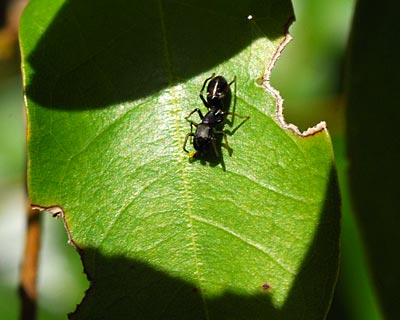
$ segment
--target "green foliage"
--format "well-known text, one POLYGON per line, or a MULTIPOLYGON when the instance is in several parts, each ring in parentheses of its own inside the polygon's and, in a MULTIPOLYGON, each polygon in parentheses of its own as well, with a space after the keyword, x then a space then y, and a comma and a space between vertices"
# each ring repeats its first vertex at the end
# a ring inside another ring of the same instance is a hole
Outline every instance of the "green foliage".
POLYGON ((107 1, 36 1, 31 2, 24 15, 21 25, 21 42, 25 88, 28 112, 28 186, 31 202, 45 207, 56 205, 63 207, 67 227, 73 242, 78 246, 91 286, 84 300, 72 317, 82 319, 108 318, 221 319, 297 319, 300 313, 304 319, 322 319, 327 312, 335 283, 338 265, 339 199, 330 138, 326 130, 304 138, 277 124, 275 96, 255 83, 261 78, 283 38, 285 27, 293 15, 290 1, 243 2, 233 5, 227 1, 193 1, 189 4, 170 1, 114 1, 111 7, 107 1), (194 108, 202 106, 198 93, 204 80, 214 72, 230 79, 237 76, 231 108, 239 114, 251 117, 246 123, 235 118, 228 140, 233 150, 232 156, 222 147, 219 161, 191 161, 181 147, 190 127, 185 118, 194 108))
POLYGON ((400 81, 399 45, 393 41, 397 36, 398 24, 396 16, 400 5, 382 7, 373 27, 370 23, 370 17, 374 16, 377 9, 376 4, 366 1, 360 1, 357 6, 351 39, 347 85, 348 91, 347 127, 348 154, 350 161, 350 172, 349 179, 353 203, 365 242, 369 265, 374 285, 374 293, 378 298, 384 319, 394 319, 398 317, 398 307, 399 299, 398 288, 400 284, 400 257, 392 250, 400 241, 399 231, 400 226, 398 194, 398 183, 400 176, 398 165, 400 158, 399 137, 397 128, 400 115, 398 104, 400 97, 398 88, 400 81), (377 43, 371 43, 368 39, 378 39, 377 43))

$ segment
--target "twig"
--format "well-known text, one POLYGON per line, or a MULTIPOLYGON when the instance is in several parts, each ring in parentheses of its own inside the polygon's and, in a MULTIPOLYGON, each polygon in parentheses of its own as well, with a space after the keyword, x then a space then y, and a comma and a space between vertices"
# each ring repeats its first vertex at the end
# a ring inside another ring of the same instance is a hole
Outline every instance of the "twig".
POLYGON ((25 244, 25 251, 21 270, 19 291, 21 304, 20 315, 20 320, 36 320, 37 311, 37 289, 36 282, 37 284, 38 263, 40 246, 41 230, 41 216, 40 211, 34 209, 29 205, 27 208, 27 224, 25 244))

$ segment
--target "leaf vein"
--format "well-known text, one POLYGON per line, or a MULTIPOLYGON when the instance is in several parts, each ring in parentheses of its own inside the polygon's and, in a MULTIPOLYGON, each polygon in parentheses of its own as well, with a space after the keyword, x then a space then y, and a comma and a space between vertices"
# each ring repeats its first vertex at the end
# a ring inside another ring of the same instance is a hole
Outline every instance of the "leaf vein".
POLYGON ((293 276, 295 275, 295 272, 291 270, 288 266, 286 266, 281 262, 277 259, 272 256, 268 251, 268 250, 259 244, 244 236, 220 224, 213 221, 208 220, 196 215, 193 215, 192 218, 198 221, 206 224, 210 226, 214 227, 231 235, 242 241, 244 243, 260 251, 266 255, 276 264, 289 274, 293 276))

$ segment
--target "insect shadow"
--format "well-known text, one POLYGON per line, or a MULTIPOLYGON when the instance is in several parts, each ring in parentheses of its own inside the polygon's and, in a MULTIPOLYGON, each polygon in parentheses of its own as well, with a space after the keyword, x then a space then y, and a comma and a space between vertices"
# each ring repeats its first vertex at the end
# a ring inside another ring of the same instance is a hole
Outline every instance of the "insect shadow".
POLYGON ((183 146, 183 150, 190 153, 190 161, 200 160, 204 164, 207 162, 214 166, 220 163, 225 171, 225 164, 223 158, 222 147, 228 150, 230 157, 233 151, 228 142, 227 135, 232 135, 250 118, 247 116, 241 116, 234 112, 236 107, 236 75, 230 83, 222 76, 217 76, 213 75, 205 80, 199 94, 200 98, 207 109, 207 112, 204 116, 199 108, 195 108, 185 119, 190 123, 190 131, 186 136, 183 146), (245 119, 236 127, 231 130, 224 130, 225 123, 233 128, 235 116, 245 119), (229 110, 232 98, 231 85, 235 83, 234 105, 232 113, 229 110), (189 118, 196 112, 202 122, 196 122, 189 118), (189 138, 195 150, 190 152, 186 148, 189 138), (207 94, 205 99, 203 93, 207 85, 207 94), (231 120, 226 117, 229 115, 233 116, 231 120))

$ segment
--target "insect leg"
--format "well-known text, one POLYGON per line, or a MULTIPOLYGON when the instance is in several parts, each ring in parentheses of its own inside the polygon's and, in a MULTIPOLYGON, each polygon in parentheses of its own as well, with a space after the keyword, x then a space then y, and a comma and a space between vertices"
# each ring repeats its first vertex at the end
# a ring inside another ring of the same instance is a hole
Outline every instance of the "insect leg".
POLYGON ((186 136, 185 141, 184 139, 183 150, 188 153, 190 152, 186 149, 187 142, 189 138, 189 137, 194 136, 194 133, 190 132, 192 133, 188 133, 186 136))
POLYGON ((222 130, 223 131, 215 131, 214 133, 218 134, 222 134, 224 139, 224 145, 226 149, 227 149, 230 156, 232 155, 233 150, 229 145, 226 132, 222 130))
MULTIPOLYGON (((235 83, 233 94, 233 113, 235 113, 237 97, 237 89, 236 74, 233 78, 233 80, 228 84, 228 88, 230 88, 234 82, 234 85, 235 83)), ((234 124, 234 119, 232 116, 232 120, 228 122, 229 126, 231 126, 231 128, 234 124)), ((228 108, 224 109, 227 113, 229 110, 229 105, 228 108)), ((230 90, 231 95, 232 97, 232 90, 230 90)), ((228 114, 230 114, 229 112, 228 114)))
POLYGON ((204 82, 199 95, 204 105, 209 109, 210 109, 210 106, 205 98, 204 99, 203 92, 208 81, 212 79, 213 77, 214 79, 215 73, 214 73, 210 76, 212 77, 207 78, 204 82))
POLYGON ((219 157, 219 153, 217 149, 216 143, 215 141, 217 140, 213 139, 211 141, 212 146, 216 156, 219 157))
MULTIPOLYGON (((228 85, 229 87, 235 82, 236 84, 236 74, 233 79, 228 85)), ((236 90, 235 89, 235 91, 236 91, 236 90)))
POLYGON ((230 115, 234 116, 232 117, 237 117, 247 119, 251 118, 248 116, 243 116, 233 112, 229 112, 229 111, 227 112, 223 112, 223 114, 230 115))
POLYGON ((185 116, 185 119, 191 122, 192 121, 188 119, 192 116, 190 115, 192 115, 196 112, 197 112, 200 118, 201 119, 205 118, 204 117, 200 109, 199 108, 195 108, 186 118, 185 116))

